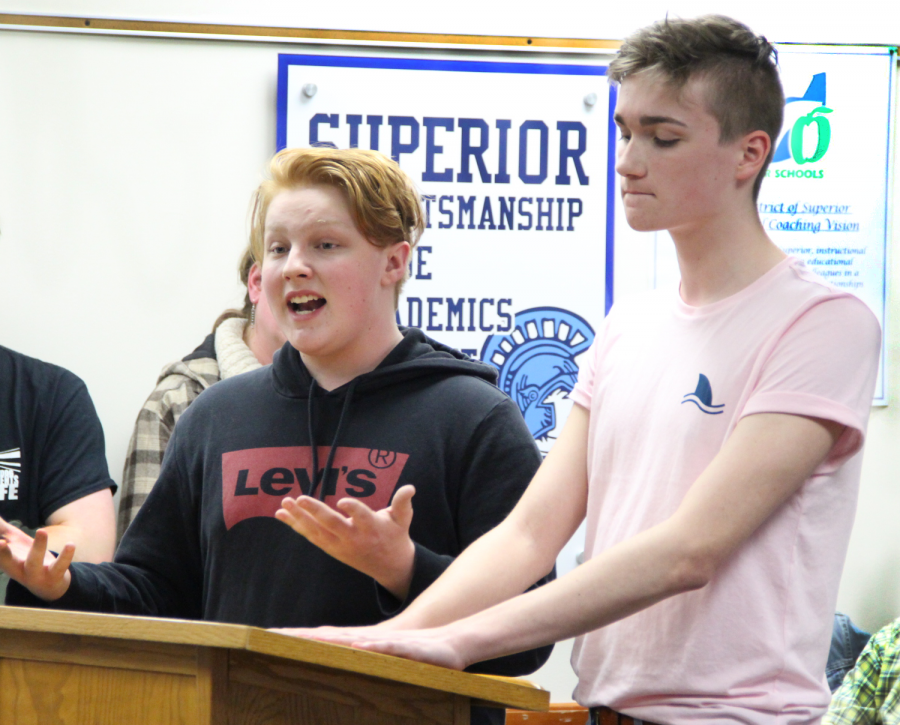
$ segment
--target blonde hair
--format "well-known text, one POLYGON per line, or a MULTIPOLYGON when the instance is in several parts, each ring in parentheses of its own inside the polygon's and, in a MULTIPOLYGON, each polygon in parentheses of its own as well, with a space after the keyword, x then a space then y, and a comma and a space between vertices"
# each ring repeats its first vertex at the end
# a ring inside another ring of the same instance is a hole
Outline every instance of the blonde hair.
MULTIPOLYGON (((275 196, 281 192, 303 186, 322 185, 339 189, 347 201, 351 215, 360 233, 376 247, 383 248, 406 240, 413 250, 424 231, 425 222, 419 195, 410 179, 393 160, 378 152, 362 149, 337 149, 321 147, 286 149, 273 156, 268 168, 269 178, 261 183, 255 194, 251 223, 250 249, 255 260, 261 265, 264 255, 265 222, 268 208, 275 196)), ((408 273, 408 267, 395 290, 395 305, 408 273)))

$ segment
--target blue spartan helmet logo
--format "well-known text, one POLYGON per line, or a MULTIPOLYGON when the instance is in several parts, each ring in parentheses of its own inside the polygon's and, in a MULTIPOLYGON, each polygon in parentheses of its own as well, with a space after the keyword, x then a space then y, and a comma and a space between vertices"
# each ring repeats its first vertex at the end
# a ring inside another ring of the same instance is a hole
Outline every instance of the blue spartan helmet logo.
POLYGON ((481 360, 499 369, 498 386, 517 403, 534 438, 538 441, 557 426, 555 405, 546 402, 552 393, 562 390, 568 395, 577 383, 578 369, 575 358, 590 347, 595 337, 593 329, 584 319, 569 311, 551 307, 539 307, 516 313, 513 331, 507 334, 488 336, 481 351, 481 360))

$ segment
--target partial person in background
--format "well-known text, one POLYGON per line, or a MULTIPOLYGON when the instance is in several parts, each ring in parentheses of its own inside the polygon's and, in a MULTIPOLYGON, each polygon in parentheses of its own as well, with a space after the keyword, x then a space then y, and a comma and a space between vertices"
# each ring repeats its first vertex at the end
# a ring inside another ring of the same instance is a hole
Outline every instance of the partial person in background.
POLYGON ((823 719, 822 725, 894 725, 900 722, 900 618, 874 634, 860 655, 855 667, 844 677, 843 682, 834 695, 827 713, 823 719))
MULTIPOLYGON (((59 551, 69 542, 75 543, 80 561, 99 562, 111 560, 114 551, 115 531, 113 496, 116 487, 108 472, 102 427, 83 380, 63 368, 0 347, 0 538, 14 537, 19 527, 31 530, 43 527, 52 550, 59 551)), ((6 576, 0 582, 0 603, 5 599, 6 576)))
POLYGON ((129 445, 124 468, 118 518, 117 541, 121 538, 143 504, 159 475, 164 453, 179 417, 203 390, 220 381, 271 363, 273 355, 285 342, 285 338, 274 319, 260 287, 261 273, 249 246, 243 254, 239 269, 240 278, 246 289, 243 308, 226 310, 217 320, 210 335, 191 353, 182 359, 167 365, 160 374, 156 386, 139 413, 129 445))
POLYGON ((826 668, 826 679, 830 690, 833 694, 840 686, 845 676, 855 665, 861 653, 871 637, 870 633, 859 628, 853 623, 848 615, 837 612, 834 618, 832 637, 826 668))

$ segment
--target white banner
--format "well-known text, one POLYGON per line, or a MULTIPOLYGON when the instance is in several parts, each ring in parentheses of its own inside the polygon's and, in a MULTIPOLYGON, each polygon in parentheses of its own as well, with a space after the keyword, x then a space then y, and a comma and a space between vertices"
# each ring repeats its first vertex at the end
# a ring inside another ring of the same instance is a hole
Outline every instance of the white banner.
MULTIPOLYGON (((759 209, 765 230, 782 249, 804 260, 815 272, 834 285, 852 291, 870 306, 884 329, 888 193, 888 173, 892 76, 895 58, 887 48, 844 48, 779 46, 779 58, 786 99, 784 128, 760 194, 759 209)), ((885 403, 884 342, 874 403, 885 403)))
POLYGON ((572 407, 568 395, 577 380, 578 358, 586 351, 612 299, 612 222, 609 198, 615 132, 611 133, 611 91, 605 78, 605 66, 385 57, 281 55, 279 69, 278 148, 320 144, 377 149, 397 160, 418 186, 428 215, 428 227, 411 261, 411 276, 399 303, 398 323, 422 328, 428 335, 495 365, 500 371, 500 387, 517 402, 542 451, 548 451, 572 407))

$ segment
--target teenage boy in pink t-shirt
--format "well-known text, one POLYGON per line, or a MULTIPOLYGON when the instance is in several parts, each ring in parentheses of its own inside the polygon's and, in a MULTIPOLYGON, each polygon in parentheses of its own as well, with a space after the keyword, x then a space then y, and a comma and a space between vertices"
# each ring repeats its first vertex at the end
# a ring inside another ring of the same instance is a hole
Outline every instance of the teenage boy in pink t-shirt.
POLYGON ((317 631, 311 635, 454 668, 580 634, 572 660, 579 677, 576 700, 592 707, 594 722, 655 722, 812 723, 824 713, 829 699, 824 673, 839 579, 855 507, 863 440, 876 374, 880 332, 874 316, 855 298, 823 282, 769 240, 757 215, 756 197, 782 123, 784 100, 771 45, 738 22, 719 16, 656 23, 625 41, 608 74, 621 87, 615 117, 620 133, 617 167, 627 222, 638 231, 668 230, 675 244, 681 271, 680 286, 615 306, 598 335, 574 393, 575 404, 562 435, 507 521, 471 545, 447 572, 398 617, 369 630, 317 631), (533 580, 550 569, 560 549, 587 518, 586 563, 548 586, 520 595, 533 580))

